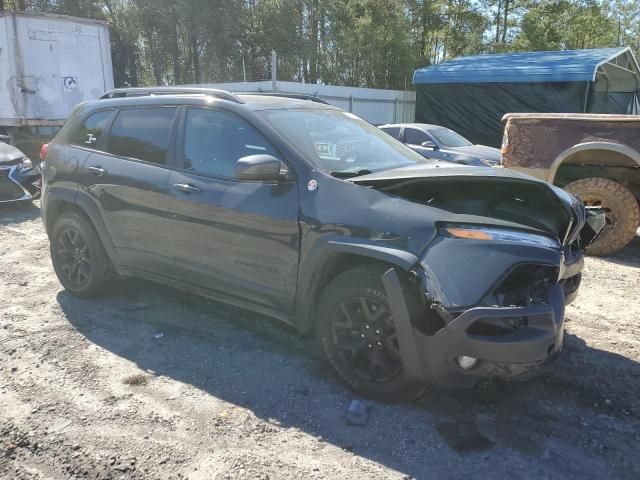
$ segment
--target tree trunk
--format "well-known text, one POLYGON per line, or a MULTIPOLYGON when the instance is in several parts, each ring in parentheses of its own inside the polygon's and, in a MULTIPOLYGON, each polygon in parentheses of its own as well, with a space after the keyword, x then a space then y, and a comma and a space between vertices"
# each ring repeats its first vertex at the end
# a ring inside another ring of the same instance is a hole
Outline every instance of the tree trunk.
POLYGON ((177 13, 175 9, 171 9, 171 14, 174 20, 171 27, 171 45, 173 65, 174 77, 174 84, 178 85, 182 83, 182 75, 180 59, 180 52, 178 40, 178 36, 177 13))
POLYGON ((162 72, 160 64, 158 60, 158 55, 153 46, 153 34, 147 26, 144 31, 147 42, 149 49, 154 77, 156 81, 156 85, 161 86, 162 84, 162 72))
POLYGON ((309 83, 317 83, 318 77, 318 49, 319 45, 318 32, 318 14, 319 0, 312 0, 311 4, 310 19, 311 41, 311 53, 309 75, 309 83))
POLYGON ((421 16, 421 34, 420 53, 421 63, 424 63, 424 59, 426 55, 426 38, 428 31, 428 27, 427 29, 428 24, 427 19, 428 12, 427 11, 427 3, 425 2, 422 9, 421 16))
POLYGON ((190 38, 190 42, 192 61, 194 76, 194 83, 198 84, 202 82, 200 67, 198 45, 197 38, 192 29, 189 34, 190 38))
POLYGON ((510 2, 510 0, 504 0, 503 19, 502 37, 501 41, 503 45, 504 44, 506 43, 506 38, 508 23, 508 17, 510 2))
POLYGON ((498 8, 496 14, 496 29, 495 44, 499 43, 500 39, 500 26, 501 20, 502 4, 502 0, 498 0, 498 8))

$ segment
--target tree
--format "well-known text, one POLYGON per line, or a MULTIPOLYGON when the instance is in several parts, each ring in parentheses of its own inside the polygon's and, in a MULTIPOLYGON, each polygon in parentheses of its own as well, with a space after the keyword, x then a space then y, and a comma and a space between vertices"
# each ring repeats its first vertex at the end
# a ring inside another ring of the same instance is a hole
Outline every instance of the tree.
POLYGON ((631 45, 636 51, 640 46, 640 3, 635 0, 252 0, 0 0, 0 8, 12 10, 23 9, 101 19, 109 23, 115 82, 117 86, 238 81, 246 76, 249 81, 270 79, 272 49, 277 51, 279 79, 284 80, 384 88, 407 88, 415 68, 448 60, 462 55, 525 50, 544 50, 631 45))

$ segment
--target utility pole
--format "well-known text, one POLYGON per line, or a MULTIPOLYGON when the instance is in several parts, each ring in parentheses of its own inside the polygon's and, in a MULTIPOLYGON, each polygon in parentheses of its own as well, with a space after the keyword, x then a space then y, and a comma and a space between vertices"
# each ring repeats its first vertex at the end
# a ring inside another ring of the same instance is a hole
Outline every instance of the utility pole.
POLYGON ((275 93, 277 92, 277 54, 275 50, 272 50, 271 61, 271 68, 272 92, 275 93))

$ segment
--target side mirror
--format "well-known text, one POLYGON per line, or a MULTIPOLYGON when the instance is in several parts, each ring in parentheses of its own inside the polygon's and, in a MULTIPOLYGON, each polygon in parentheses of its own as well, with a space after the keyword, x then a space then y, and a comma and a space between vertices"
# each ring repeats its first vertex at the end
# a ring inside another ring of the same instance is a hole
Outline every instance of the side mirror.
POLYGON ((264 154, 259 154, 242 157, 236 161, 235 168, 235 172, 236 178, 240 180, 259 181, 274 181, 281 178, 281 174, 282 162, 278 159, 270 155, 264 154))
POLYGON ((427 148, 432 148, 433 150, 437 150, 438 148, 437 144, 435 142, 431 141, 426 141, 422 143, 421 146, 427 148))

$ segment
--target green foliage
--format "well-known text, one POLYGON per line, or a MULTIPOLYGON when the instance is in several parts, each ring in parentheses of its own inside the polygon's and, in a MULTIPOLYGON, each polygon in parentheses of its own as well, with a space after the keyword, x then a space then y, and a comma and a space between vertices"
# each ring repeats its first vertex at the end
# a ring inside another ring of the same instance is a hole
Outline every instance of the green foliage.
POLYGON ((640 46, 640 0, 234 0, 0 0, 0 9, 23 9, 102 19, 109 23, 116 85, 180 84, 270 79, 272 49, 278 53, 278 79, 380 88, 409 88, 414 68, 465 55, 510 51, 588 48, 630 45, 637 50, 640 46))
POLYGON ((605 15, 600 6, 595 0, 584 0, 574 1, 562 0, 558 1, 548 0, 542 2, 528 10, 522 19, 520 32, 513 43, 516 49, 529 50, 578 49, 616 46, 618 21, 613 16, 605 15))

